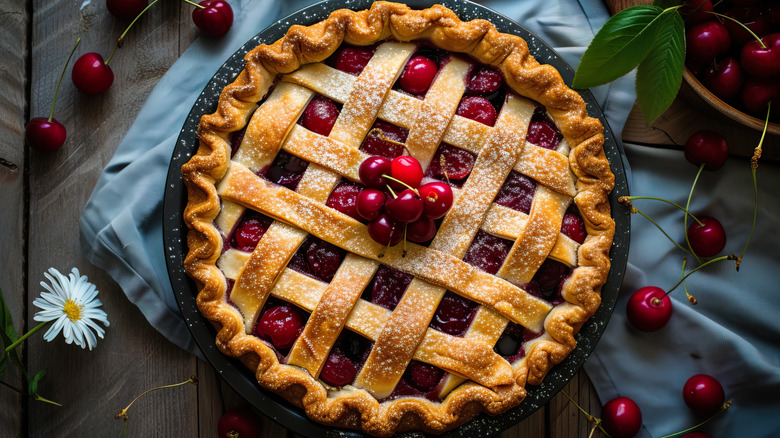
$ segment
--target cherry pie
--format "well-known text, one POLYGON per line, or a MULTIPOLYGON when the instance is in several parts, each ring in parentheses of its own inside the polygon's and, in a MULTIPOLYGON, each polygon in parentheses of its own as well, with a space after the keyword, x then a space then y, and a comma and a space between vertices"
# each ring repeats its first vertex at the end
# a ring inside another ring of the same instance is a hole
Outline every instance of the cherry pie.
POLYGON ((588 116, 583 98, 566 86, 555 68, 537 63, 520 37, 500 33, 484 19, 464 22, 443 5, 415 11, 402 4, 376 2, 368 11, 337 10, 323 21, 308 27, 294 26, 275 44, 258 46, 246 55, 244 71, 221 92, 217 111, 200 119, 200 148, 182 170, 189 191, 185 219, 190 228, 185 268, 199 285, 199 310, 218 327, 216 346, 254 370, 259 383, 301 407, 315 421, 383 436, 410 429, 436 433, 456 427, 480 413, 499 414, 517 405, 525 398, 525 384, 536 384, 576 346, 574 335, 597 308, 610 265, 608 256, 614 232, 607 196, 615 183, 603 150, 604 137, 601 122, 588 116), (408 226, 382 213, 370 222, 356 210, 356 200, 366 188, 360 178, 360 165, 372 157, 392 158, 405 155, 413 156, 423 167, 422 184, 438 180, 450 186, 455 201, 442 218, 408 226), (383 216, 385 237, 375 240, 368 229, 383 216))

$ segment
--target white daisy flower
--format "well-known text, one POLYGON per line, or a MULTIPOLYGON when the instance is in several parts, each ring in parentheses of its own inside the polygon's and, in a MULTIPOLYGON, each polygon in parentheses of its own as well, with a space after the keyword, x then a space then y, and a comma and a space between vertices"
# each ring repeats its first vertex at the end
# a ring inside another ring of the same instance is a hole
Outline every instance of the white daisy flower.
POLYGON ((55 321, 43 336, 46 341, 50 342, 62 331, 67 344, 74 343, 83 348, 89 347, 90 351, 97 343, 96 337, 92 330, 102 339, 105 332, 94 320, 101 322, 108 328, 107 314, 99 308, 102 304, 97 297, 98 292, 95 285, 88 282, 87 276, 80 276, 79 270, 74 267, 68 277, 64 276, 57 269, 51 268, 44 274, 51 284, 40 282, 41 286, 49 292, 41 292, 41 296, 33 301, 34 305, 41 309, 34 316, 34 321, 45 322, 55 321))

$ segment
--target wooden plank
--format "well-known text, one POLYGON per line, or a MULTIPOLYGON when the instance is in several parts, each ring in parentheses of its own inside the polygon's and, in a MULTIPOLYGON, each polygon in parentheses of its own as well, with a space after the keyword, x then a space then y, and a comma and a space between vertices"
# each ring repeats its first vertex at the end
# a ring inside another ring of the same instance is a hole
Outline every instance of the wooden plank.
MULTIPOLYGON (((77 221, 97 179, 155 84, 178 56, 178 26, 170 26, 177 21, 179 6, 177 2, 159 2, 134 27, 110 65, 115 74, 115 81, 109 92, 96 96, 87 96, 76 91, 68 78, 64 81, 55 113, 68 130, 68 139, 61 150, 53 154, 31 153, 30 166, 29 280, 31 302, 38 294, 44 271, 51 265, 66 273, 75 265, 96 284, 111 324, 104 338, 92 352, 64 343, 61 336, 49 344, 36 337, 28 341, 29 369, 48 368, 49 374, 40 387, 40 393, 66 405, 59 408, 29 402, 28 432, 30 437, 122 435, 122 421, 113 418, 117 412, 145 389, 184 380, 197 371, 194 358, 171 344, 155 331, 109 276, 86 261, 80 254, 77 221)), ((115 39, 128 23, 113 19, 105 9, 105 1, 85 2, 79 11, 71 3, 33 0, 33 35, 31 112, 38 114, 47 110, 64 59, 78 35, 83 37, 76 56, 95 50, 107 58, 115 39)), ((131 436, 197 436, 197 390, 188 386, 150 393, 137 402, 130 411, 129 431, 131 436)), ((28 309, 28 319, 35 309, 28 309)))
MULTIPOLYGON (((551 436, 558 437, 587 437, 593 426, 586 416, 563 393, 558 393, 548 404, 550 415, 550 428, 551 436)), ((566 386, 564 390, 580 407, 594 416, 598 416, 601 410, 601 406, 590 381, 585 372, 582 368, 566 386)))
MULTIPOLYGON (((548 429, 546 422, 546 418, 548 407, 545 405, 518 424, 500 435, 503 438, 538 438, 547 436, 546 432, 548 429)), ((573 435, 566 438, 577 438, 573 435)), ((556 437, 554 434, 552 437, 556 437)))
MULTIPOLYGON (((4 133, 0 138, 0 206, 0 222, 4 231, 0 235, 0 285, 16 329, 20 334, 25 327, 24 252, 24 185, 25 149, 24 143, 26 58, 29 43, 26 30, 30 20, 24 2, 11 2, 3 7, 3 12, 0 16, 0 57, 3 61, 3 67, 0 71, 0 113, 0 132, 4 133)), ((0 387, 0 429, 9 436, 23 436, 23 406, 25 402, 22 396, 6 387, 0 387)), ((2 381, 18 389, 25 387, 21 375, 12 364, 7 364, 5 376, 2 381)), ((24 348, 18 348, 20 354, 24 348)))

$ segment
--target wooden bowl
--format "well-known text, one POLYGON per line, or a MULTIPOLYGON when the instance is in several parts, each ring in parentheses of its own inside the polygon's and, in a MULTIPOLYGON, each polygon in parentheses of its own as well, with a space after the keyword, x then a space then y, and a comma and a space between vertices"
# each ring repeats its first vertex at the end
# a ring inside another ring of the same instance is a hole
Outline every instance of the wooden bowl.
MULTIPOLYGON (((763 131, 765 121, 747 114, 733 107, 722 100, 705 87, 690 71, 686 66, 683 72, 683 77, 686 82, 694 92, 711 106, 729 118, 745 126, 759 131, 763 131)), ((769 123, 767 129, 767 133, 776 135, 780 135, 780 124, 776 123, 769 123)))

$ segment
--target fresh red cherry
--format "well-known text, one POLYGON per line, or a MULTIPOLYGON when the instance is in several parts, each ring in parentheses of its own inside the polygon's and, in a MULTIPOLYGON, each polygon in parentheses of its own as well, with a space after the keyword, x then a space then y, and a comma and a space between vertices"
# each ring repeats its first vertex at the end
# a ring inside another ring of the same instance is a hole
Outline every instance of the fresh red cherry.
POLYGON ((617 397, 607 402, 604 406, 602 412, 602 423, 605 429, 612 438, 632 438, 639 432, 642 422, 642 415, 640 409, 634 401, 626 397, 617 397))
POLYGON ((728 148, 725 139, 718 133, 708 130, 700 130, 689 137, 684 146, 684 152, 686 160, 697 166, 704 164, 704 168, 711 171, 719 169, 726 163, 728 156, 728 148))
POLYGON ((385 203, 385 210, 390 217, 400 222, 409 223, 417 221, 421 216, 423 212, 423 201, 413 189, 405 189, 398 194, 396 198, 388 198, 385 203))
POLYGON ((255 438, 259 436, 261 428, 260 423, 257 418, 249 409, 243 408, 238 408, 225 412, 220 418, 217 426, 218 438, 255 438))
POLYGON ((706 374, 697 374, 688 379, 683 388, 683 398, 687 406, 696 413, 701 415, 712 414, 722 406, 725 400, 725 395, 723 387, 718 380, 711 376, 706 374))
POLYGON ((657 331, 666 325, 670 319, 672 314, 672 303, 665 291, 660 288, 652 286, 648 286, 639 289, 631 296, 627 304, 627 317, 632 326, 639 330, 647 332, 657 331))
POLYGON ((774 33, 763 37, 761 39, 766 47, 762 47, 761 43, 753 39, 744 45, 741 51, 741 65, 745 72, 753 76, 761 78, 769 78, 776 77, 775 81, 780 81, 780 33, 774 33))
POLYGON ((403 237, 403 226, 401 225, 385 213, 381 213, 367 225, 367 229, 370 236, 374 241, 386 246, 393 246, 399 243, 403 237))
POLYGON ((493 126, 497 117, 496 111, 490 101, 483 97, 477 96, 467 96, 462 99, 457 109, 456 114, 479 122, 489 126, 493 126))
POLYGON ((285 349, 290 347, 294 342, 303 329, 303 319, 299 311, 291 305, 287 304, 283 304, 278 306, 272 307, 266 310, 260 318, 254 328, 254 334, 259 337, 270 341, 275 348, 279 349, 285 349))
POLYGON ((697 222, 693 221, 688 228, 688 239, 694 253, 700 257, 711 257, 716 255, 722 251, 726 243, 726 236, 724 228, 717 219, 709 216, 697 216, 703 225, 699 225, 697 222))
POLYGON ((410 362, 408 371, 413 385, 423 392, 431 391, 441 380, 444 374, 443 370, 432 365, 417 361, 410 362))
POLYGON ((453 194, 452 190, 448 184, 441 182, 431 182, 420 187, 419 192, 423 202, 424 209, 423 213, 424 217, 431 219, 437 219, 443 217, 451 207, 453 202, 453 194))
POLYGON ((374 53, 368 49, 348 47, 340 51, 336 58, 335 64, 335 68, 350 74, 359 75, 368 63, 374 53))
POLYGON ((358 194, 356 204, 357 213, 363 218, 367 220, 372 220, 376 218, 384 206, 386 199, 386 195, 381 191, 375 189, 365 188, 358 194))
POLYGON ((780 82, 776 80, 748 77, 745 82, 742 90, 741 97, 742 102, 748 112, 762 119, 765 118, 769 102, 776 101, 780 98, 780 82))
POLYGON ((106 0, 106 6, 110 14, 117 18, 127 20, 135 18, 138 15, 145 9, 148 4, 148 0, 106 0))
POLYGON ((99 94, 109 89, 114 80, 114 75, 110 67, 104 61, 100 54, 94 52, 90 52, 84 54, 75 61, 72 72, 72 80, 77 89, 86 94, 99 94))
POLYGON ((382 175, 391 175, 391 160, 381 156, 372 156, 364 160, 359 167, 359 177, 362 183, 367 186, 372 188, 381 190, 386 187, 387 181, 382 175))
POLYGON ((314 132, 324 136, 329 135, 339 115, 339 111, 334 102, 322 96, 317 95, 312 99, 304 110, 301 119, 302 126, 314 132))
POLYGON ((702 74, 702 80, 706 87, 722 100, 729 100, 738 96, 744 82, 744 78, 741 65, 733 58, 727 57, 720 60, 716 63, 709 64, 702 74))
POLYGON ((567 210, 562 221, 561 232, 576 242, 580 244, 584 243, 587 233, 584 222, 575 205, 571 205, 567 210))
POLYGON ((416 221, 411 223, 407 227, 407 238, 411 241, 419 243, 427 242, 435 237, 437 229, 434 220, 423 217, 416 221))
MULTIPOLYGON (((391 163, 391 167, 390 176, 414 188, 420 187, 419 186, 423 176, 423 172, 422 167, 418 160, 413 157, 407 155, 394 158, 391 163)), ((393 181, 390 182, 392 188, 400 190, 404 188, 404 186, 393 181)))
POLYGON ((198 3, 201 7, 196 7, 192 13, 192 18, 195 25, 207 34, 214 37, 219 37, 227 33, 231 27, 233 22, 233 11, 229 4, 223 0, 205 0, 198 3))
POLYGON ((728 50, 731 43, 730 36, 725 26, 717 21, 708 21, 694 26, 687 30, 686 35, 687 55, 696 61, 707 62, 724 53, 728 50))
POLYGON ((64 143, 66 139, 66 128, 54 118, 50 120, 45 117, 34 117, 27 125, 25 129, 25 138, 29 146, 40 151, 53 152, 60 148, 64 143))
POLYGON ((680 438, 712 438, 711 435, 702 432, 694 431, 696 432, 691 432, 681 436, 680 438))
POLYGON ((413 94, 422 94, 426 92, 430 86, 438 70, 436 63, 430 59, 424 56, 416 56, 410 60, 400 78, 400 84, 403 90, 413 94))
POLYGON ((466 84, 466 92, 473 94, 490 94, 495 92, 502 86, 502 78, 500 72, 494 67, 481 66, 475 68, 471 73, 466 84))
POLYGON ((320 379, 332 386, 340 387, 352 383, 354 380, 358 370, 356 364, 342 353, 339 349, 333 349, 327 358, 320 373, 320 379))
POLYGON ((687 26, 692 26, 707 21, 715 20, 715 16, 707 13, 713 11, 713 7, 710 0, 691 0, 684 2, 691 4, 680 10, 682 10, 689 14, 686 19, 687 26))
MULTIPOLYGON (((733 8, 726 11, 725 15, 738 21, 744 25, 760 37, 767 34, 770 30, 769 21, 763 13, 756 8, 739 7, 741 8, 733 8)), ((737 23, 726 18, 723 22, 730 35, 731 40, 735 47, 739 47, 755 39, 752 35, 737 23)))

